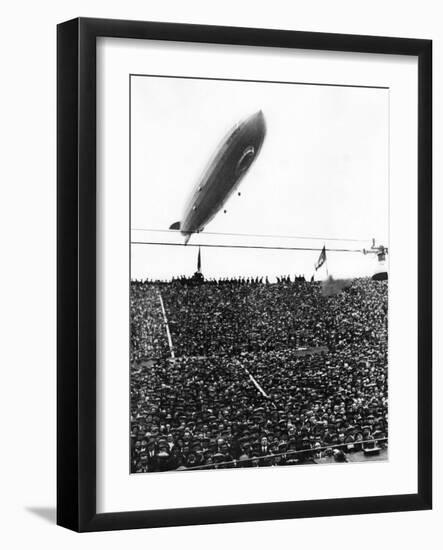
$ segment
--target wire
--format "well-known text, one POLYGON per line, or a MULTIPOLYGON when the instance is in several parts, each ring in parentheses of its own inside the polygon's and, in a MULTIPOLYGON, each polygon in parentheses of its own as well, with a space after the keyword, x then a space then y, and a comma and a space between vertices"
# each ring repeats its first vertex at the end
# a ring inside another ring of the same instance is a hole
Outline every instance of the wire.
MULTIPOLYGON (((251 245, 239 245, 217 244, 196 244, 174 243, 163 242, 143 241, 131 241, 130 245, 150 245, 173 246, 193 247, 212 248, 222 248, 245 249, 283 250, 294 251, 315 251, 319 252, 323 250, 323 248, 304 247, 281 247, 273 246, 251 245)), ((362 249, 351 249, 329 248, 325 248, 326 252, 341 252, 362 253, 362 249)))
MULTIPOLYGON (((372 240, 370 239, 336 238, 338 237, 331 238, 315 236, 287 235, 265 234, 243 233, 217 232, 211 232, 205 231, 201 234, 207 235, 233 236, 267 238, 284 238, 291 239, 310 240, 331 241, 354 242, 367 242, 372 240)), ((145 228, 131 228, 132 231, 152 232, 171 233, 179 233, 181 230, 145 228)), ((200 234, 196 232, 195 234, 200 234)))

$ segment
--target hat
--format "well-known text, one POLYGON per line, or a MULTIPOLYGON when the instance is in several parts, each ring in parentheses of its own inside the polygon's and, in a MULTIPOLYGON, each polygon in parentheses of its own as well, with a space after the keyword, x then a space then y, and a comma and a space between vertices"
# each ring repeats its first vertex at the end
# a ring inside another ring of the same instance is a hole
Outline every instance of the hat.
POLYGON ((222 462, 225 458, 225 455, 222 453, 218 452, 213 455, 213 459, 218 462, 222 462))

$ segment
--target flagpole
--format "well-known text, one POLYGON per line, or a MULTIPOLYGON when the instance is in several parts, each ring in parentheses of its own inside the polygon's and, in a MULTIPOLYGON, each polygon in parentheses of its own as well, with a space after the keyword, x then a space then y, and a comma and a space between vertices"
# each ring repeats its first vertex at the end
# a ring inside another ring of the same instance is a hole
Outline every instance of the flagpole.
POLYGON ((323 248, 324 252, 324 262, 326 271, 327 279, 329 279, 328 262, 328 258, 326 252, 325 243, 323 248))
POLYGON ((200 246, 198 251, 197 266, 197 272, 200 273, 201 273, 201 251, 200 246))

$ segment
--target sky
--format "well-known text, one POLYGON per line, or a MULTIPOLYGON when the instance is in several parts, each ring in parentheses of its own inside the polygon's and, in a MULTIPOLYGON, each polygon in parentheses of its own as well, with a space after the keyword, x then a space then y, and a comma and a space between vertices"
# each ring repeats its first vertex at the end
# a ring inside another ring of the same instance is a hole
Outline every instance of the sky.
MULTIPOLYGON (((267 132, 261 151, 240 184, 241 196, 234 194, 225 205, 226 212, 220 211, 200 235, 192 235, 189 244, 293 247, 355 249, 369 248, 372 238, 388 247, 389 167, 389 91, 385 89, 195 79, 131 76, 131 238, 132 242, 183 243, 183 236, 166 231, 172 223, 181 220, 185 205, 198 179, 221 141, 235 124, 261 109, 265 117, 267 132), (333 239, 361 239, 359 242, 333 239), (233 233, 237 235, 222 235, 213 233, 233 233)), ((267 276, 273 281, 277 275, 300 274, 311 277, 320 251, 270 250, 247 248, 202 248, 202 271, 206 277, 267 276)), ((131 244, 131 278, 167 279, 180 275, 191 275, 196 269, 198 248, 193 246, 172 246, 131 244)), ((378 267, 375 255, 364 255, 360 252, 331 252, 327 253, 327 270, 335 277, 371 276, 378 267)), ((315 276, 319 280, 327 275, 325 266, 315 276)))

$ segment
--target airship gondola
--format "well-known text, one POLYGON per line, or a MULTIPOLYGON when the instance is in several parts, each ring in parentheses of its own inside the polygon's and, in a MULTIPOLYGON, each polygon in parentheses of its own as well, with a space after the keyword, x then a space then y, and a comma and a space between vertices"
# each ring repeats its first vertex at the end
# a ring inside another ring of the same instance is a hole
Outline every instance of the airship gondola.
POLYGON ((169 228, 173 230, 179 230, 185 238, 185 245, 189 240, 192 234, 202 231, 224 205, 230 196, 234 192, 260 152, 266 132, 266 127, 263 112, 259 111, 235 126, 229 133, 218 148, 197 183, 186 205, 181 221, 173 223, 169 228))

